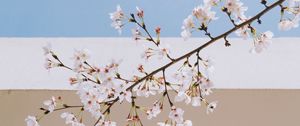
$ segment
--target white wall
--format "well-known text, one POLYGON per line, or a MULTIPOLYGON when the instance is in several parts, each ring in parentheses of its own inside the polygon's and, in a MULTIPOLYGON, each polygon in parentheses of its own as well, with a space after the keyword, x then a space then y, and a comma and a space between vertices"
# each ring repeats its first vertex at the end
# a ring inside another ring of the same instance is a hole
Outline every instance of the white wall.
MULTIPOLYGON (((48 42, 52 43, 53 48, 62 58, 66 63, 72 65, 71 57, 74 49, 88 48, 92 53, 91 63, 103 66, 112 59, 123 59, 120 71, 124 74, 129 75, 135 71, 135 66, 144 61, 140 59, 140 55, 143 50, 144 42, 136 42, 129 38, 0 38, 0 89, 71 89, 68 83, 68 77, 74 75, 72 72, 60 69, 54 69, 49 72, 43 68, 45 57, 44 59, 42 47, 48 42)), ((212 57, 215 61, 215 71, 211 77, 217 88, 277 88, 300 89, 300 38, 275 38, 270 48, 261 54, 252 54, 248 52, 252 46, 252 40, 230 39, 232 46, 226 48, 223 41, 219 41, 208 48, 202 51, 202 55, 212 57)), ((205 39, 196 38, 184 41, 180 38, 162 38, 163 44, 168 43, 172 48, 171 52, 173 57, 177 57, 188 51, 197 47, 204 43, 205 39)), ((168 60, 159 61, 156 59, 146 65, 146 70, 151 71, 168 62, 168 60)))

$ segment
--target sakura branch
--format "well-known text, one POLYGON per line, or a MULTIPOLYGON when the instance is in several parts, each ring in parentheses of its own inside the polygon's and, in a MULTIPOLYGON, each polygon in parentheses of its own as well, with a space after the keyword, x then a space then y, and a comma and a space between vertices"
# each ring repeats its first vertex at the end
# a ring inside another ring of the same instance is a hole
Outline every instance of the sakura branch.
MULTIPOLYGON (((95 119, 94 126, 115 126, 117 123, 109 119, 111 110, 114 104, 118 102, 121 104, 127 102, 131 104, 128 116, 123 119, 127 121, 127 126, 143 126, 140 116, 142 114, 146 115, 148 119, 156 118, 166 107, 169 112, 168 118, 156 124, 160 126, 192 126, 192 121, 183 118, 184 110, 175 106, 179 102, 183 102, 188 105, 198 107, 203 104, 206 108, 206 114, 214 112, 218 102, 209 100, 205 97, 212 93, 213 84, 208 73, 213 70, 213 61, 208 58, 202 58, 201 53, 202 49, 206 48, 222 38, 225 42, 225 46, 230 46, 228 36, 234 32, 239 36, 245 39, 252 37, 254 47, 252 47, 251 52, 256 53, 260 53, 267 49, 271 42, 273 35, 272 31, 260 32, 252 26, 253 22, 257 21, 260 25, 262 22, 260 18, 275 7, 280 7, 280 18, 278 26, 280 30, 289 30, 298 26, 300 14, 299 0, 279 0, 271 4, 265 0, 259 2, 265 8, 252 17, 244 15, 248 8, 243 3, 238 0, 204 0, 202 5, 196 6, 183 22, 181 35, 184 41, 192 36, 193 32, 202 31, 210 40, 204 44, 179 57, 175 58, 171 57, 170 51, 167 46, 163 46, 160 39, 161 27, 149 30, 145 22, 145 13, 141 8, 137 7, 137 12, 126 15, 118 5, 116 12, 110 13, 111 25, 121 34, 122 28, 128 23, 132 23, 137 26, 131 30, 135 41, 143 40, 154 44, 154 47, 148 47, 141 56, 147 60, 151 60, 153 56, 162 59, 167 58, 170 62, 151 72, 147 71, 143 65, 138 65, 136 71, 140 74, 135 74, 130 78, 124 78, 123 74, 118 70, 120 61, 115 61, 103 66, 98 66, 92 65, 88 62, 90 55, 87 50, 76 50, 73 57, 74 63, 73 67, 64 64, 52 49, 51 46, 44 47, 44 53, 46 57, 45 69, 64 68, 77 74, 75 77, 70 77, 70 83, 76 90, 82 104, 73 106, 62 103, 61 98, 57 101, 55 97, 48 100, 43 103, 48 108, 40 108, 43 112, 41 116, 28 116, 25 120, 28 126, 39 126, 38 122, 41 118, 53 112, 65 110, 71 108, 80 108, 79 112, 85 111, 89 112, 95 119), (209 32, 209 26, 211 22, 218 19, 217 14, 213 9, 221 9, 228 18, 233 27, 220 35, 216 36, 209 32), (158 95, 161 97, 151 103, 153 103, 150 107, 140 105, 136 99, 142 97, 149 97, 153 95, 158 95), (170 72, 169 68, 175 64, 182 64, 175 73, 170 72), (172 75, 173 81, 169 77, 168 75, 172 75), (171 94, 176 94, 173 98, 171 94), (154 31, 155 35, 150 34, 154 31)), ((70 124, 73 126, 85 126, 81 114, 75 114, 68 112, 64 112, 60 116, 66 120, 66 124, 70 124)))

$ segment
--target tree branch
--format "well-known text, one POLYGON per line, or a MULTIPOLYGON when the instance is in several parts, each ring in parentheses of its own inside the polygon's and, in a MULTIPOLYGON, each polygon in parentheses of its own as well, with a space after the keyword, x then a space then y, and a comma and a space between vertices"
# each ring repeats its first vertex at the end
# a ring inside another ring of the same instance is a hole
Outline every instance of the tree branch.
POLYGON ((238 25, 237 25, 233 28, 220 35, 216 37, 215 37, 201 46, 180 57, 175 59, 169 63, 155 70, 137 81, 129 87, 128 86, 127 90, 130 90, 138 84, 143 81, 157 73, 161 71, 166 69, 167 68, 180 61, 192 55, 197 52, 199 52, 203 49, 207 47, 218 40, 226 36, 227 36, 233 32, 246 25, 250 24, 254 21, 261 17, 266 13, 271 10, 275 7, 283 3, 286 0, 278 0, 278 1, 267 7, 259 13, 253 17, 246 21, 238 25))

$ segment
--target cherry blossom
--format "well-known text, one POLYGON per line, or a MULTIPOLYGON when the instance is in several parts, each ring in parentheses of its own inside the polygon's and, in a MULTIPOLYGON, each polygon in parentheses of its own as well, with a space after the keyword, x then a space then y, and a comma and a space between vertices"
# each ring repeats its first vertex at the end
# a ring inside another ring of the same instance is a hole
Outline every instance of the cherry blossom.
POLYGON ((239 1, 241 0, 226 0, 225 3, 224 7, 228 10, 226 11, 229 12, 229 13, 234 15, 235 17, 235 18, 239 19, 243 19, 247 16, 244 15, 245 10, 246 12, 248 8, 243 6, 243 3, 239 1))
POLYGON ((151 108, 146 111, 147 117, 149 119, 153 119, 151 118, 155 117, 161 112, 162 108, 162 104, 160 102, 156 101, 153 105, 152 108, 151 108))
POLYGON ((272 42, 271 40, 273 36, 273 33, 271 31, 267 31, 263 33, 258 36, 259 37, 254 38, 254 48, 250 51, 253 53, 260 53, 264 50, 267 49, 272 42))
POLYGON ((185 101, 186 104, 189 104, 191 101, 190 95, 189 97, 184 91, 179 91, 177 95, 175 97, 174 101, 177 102, 185 101))
POLYGON ((201 88, 201 94, 207 96, 211 94, 212 92, 211 88, 213 87, 213 83, 208 79, 204 77, 201 77, 201 75, 198 79, 197 83, 199 83, 201 88))
POLYGON ((208 114, 213 112, 217 106, 218 101, 217 103, 217 101, 214 101, 210 103, 207 105, 206 113, 208 114))
POLYGON ((48 110, 50 113, 53 112, 54 108, 55 110, 56 104, 56 99, 53 95, 50 100, 48 100, 44 101, 44 105, 48 107, 48 110))
POLYGON ((158 122, 157 125, 160 126, 170 126, 172 125, 165 123, 167 122, 158 122))
POLYGON ((137 11, 137 15, 139 18, 143 18, 144 16, 144 12, 141 8, 137 7, 136 6, 137 11))
POLYGON ((169 45, 159 45, 159 47, 155 49, 151 48, 147 48, 141 56, 142 58, 146 59, 146 60, 155 55, 156 57, 157 55, 158 59, 163 59, 163 58, 168 56, 170 54, 169 45))
MULTIPOLYGON (((51 45, 44 46, 43 48, 46 59, 45 69, 49 69, 59 67, 72 71, 75 75, 69 78, 69 82, 75 90, 82 104, 74 106, 70 106, 66 104, 62 104, 61 108, 58 107, 57 99, 53 97, 49 100, 44 101, 44 105, 48 108, 41 108, 44 112, 41 117, 57 110, 72 108, 80 108, 80 111, 87 111, 98 121, 93 124, 96 126, 117 126, 116 122, 110 120, 110 109, 116 103, 122 104, 125 99, 129 103, 131 108, 127 118, 127 125, 143 125, 139 115, 140 110, 146 114, 148 119, 156 118, 163 110, 164 104, 167 99, 171 108, 168 118, 165 122, 158 122, 157 125, 162 126, 192 126, 192 121, 183 119, 184 110, 174 106, 180 101, 195 107, 205 105, 207 114, 214 112, 217 106, 218 101, 208 102, 207 98, 212 92, 213 84, 209 74, 214 70, 214 61, 210 58, 203 58, 200 53, 203 49, 222 38, 228 43, 227 37, 234 32, 239 36, 245 39, 251 36, 254 40, 254 45, 252 52, 259 53, 266 49, 270 45, 273 33, 269 31, 258 34, 252 24, 257 20, 260 25, 261 22, 260 17, 267 12, 277 6, 281 6, 281 16, 278 28, 285 31, 298 27, 300 18, 299 0, 289 0, 289 4, 283 4, 279 1, 272 4, 264 4, 265 9, 253 17, 246 17, 245 14, 248 8, 239 0, 225 0, 222 9, 229 17, 234 26, 230 29, 219 35, 211 35, 208 31, 209 23, 217 19, 216 14, 213 10, 213 7, 218 5, 222 1, 218 0, 203 0, 203 4, 195 7, 189 15, 183 20, 180 35, 186 40, 191 37, 193 31, 202 31, 211 39, 198 47, 178 57, 174 58, 170 58, 170 47, 160 42, 161 27, 149 30, 144 21, 144 10, 136 6, 136 13, 131 13, 130 16, 126 16, 118 4, 116 11, 110 14, 111 24, 120 34, 125 23, 132 23, 136 26, 132 31, 133 39, 136 40, 144 39, 156 45, 146 47, 141 57, 147 60, 154 56, 159 59, 168 58, 169 63, 165 64, 151 72, 145 69, 143 65, 139 65, 137 69, 138 74, 129 75, 130 80, 119 69, 121 61, 117 61, 113 60, 104 66, 99 66, 88 63, 90 59, 90 53, 87 49, 75 50, 73 58, 74 62, 74 66, 70 67, 63 63, 53 51, 51 45), (135 100, 139 97, 148 97, 152 95, 156 95, 161 97, 157 99, 152 106, 142 106, 135 100), (174 64, 182 65, 174 71, 169 71, 169 68, 174 64), (165 74, 170 72, 173 76, 173 80, 169 79, 165 74), (171 92, 177 93, 174 95, 169 95, 171 92), (155 35, 150 35, 155 31, 155 35), (128 22, 122 22, 127 19, 128 22)), ((78 119, 74 114, 67 112, 61 113, 61 118, 65 119, 65 123, 74 126, 85 126, 82 122, 82 118, 78 119)), ((29 116, 25 120, 28 126, 39 126, 37 117, 29 116)))
POLYGON ((194 29, 195 25, 196 24, 194 24, 192 15, 189 15, 185 20, 184 18, 182 29, 184 30, 181 32, 181 36, 182 36, 184 40, 186 40, 191 37, 191 31, 193 27, 194 29))
POLYGON ((117 10, 114 12, 109 14, 110 16, 110 20, 111 18, 112 22, 111 26, 115 28, 117 31, 118 29, 119 34, 123 33, 122 32, 122 28, 123 24, 122 21, 125 17, 125 16, 119 4, 117 7, 117 10))
POLYGON ((81 49, 83 50, 75 50, 73 60, 74 58, 75 62, 83 62, 90 58, 90 51, 86 49, 81 49))
POLYGON ((278 28, 283 31, 287 31, 293 28, 298 27, 298 24, 295 23, 297 23, 295 19, 294 20, 284 19, 280 21, 278 25, 278 28))
POLYGON ((221 1, 219 0, 203 0, 204 4, 207 6, 215 6, 221 1))
POLYGON ((80 84, 78 87, 79 90, 77 92, 80 98, 82 103, 83 103, 85 110, 89 111, 95 118, 102 116, 102 112, 101 114, 100 109, 101 108, 99 102, 102 102, 106 100, 110 92, 106 89, 108 88, 100 88, 100 86, 99 85, 89 84, 80 84))
POLYGON ((35 116, 28 116, 25 120, 25 121, 27 125, 28 126, 40 126, 37 121, 37 120, 35 116))
POLYGON ((141 39, 142 38, 142 34, 139 29, 140 28, 134 28, 136 29, 132 29, 132 35, 134 40, 136 40, 136 41, 141 39))
POLYGON ((67 124, 71 124, 71 126, 85 126, 85 125, 78 121, 76 117, 74 117, 76 116, 71 113, 65 112, 61 114, 61 118, 65 119, 65 123, 67 124))
POLYGON ((211 6, 196 6, 198 7, 194 8, 192 14, 193 12, 193 16, 197 17, 195 18, 197 19, 202 23, 206 25, 211 21, 214 20, 218 19, 215 17, 216 13, 216 12, 211 11, 211 6))
POLYGON ((176 124, 176 126, 192 126, 192 121, 190 120, 186 120, 181 124, 176 124))
MULTIPOLYGON (((237 36, 244 38, 242 39, 247 39, 249 37, 249 33, 251 30, 249 27, 249 25, 246 25, 240 28, 235 32, 237 36)), ((240 24, 248 20, 248 18, 242 18, 244 19, 240 19, 236 24, 240 24)))
POLYGON ((54 61, 48 58, 46 58, 46 63, 45 61, 44 67, 48 70, 52 68, 59 67, 61 64, 54 61))
POLYGON ((126 92, 122 92, 120 96, 119 94, 119 99, 121 103, 124 99, 126 99, 126 102, 127 100, 130 104, 132 101, 132 95, 131 91, 124 91, 126 92))
POLYGON ((169 118, 176 122, 176 123, 180 124, 184 122, 183 116, 184 112, 181 108, 177 108, 174 106, 172 106, 171 111, 169 114, 169 118))
POLYGON ((104 121, 99 123, 95 126, 117 126, 117 123, 112 121, 104 121))
POLYGON ((201 101, 202 101, 200 97, 198 96, 194 97, 192 97, 191 100, 192 106, 197 107, 197 106, 201 106, 201 101))

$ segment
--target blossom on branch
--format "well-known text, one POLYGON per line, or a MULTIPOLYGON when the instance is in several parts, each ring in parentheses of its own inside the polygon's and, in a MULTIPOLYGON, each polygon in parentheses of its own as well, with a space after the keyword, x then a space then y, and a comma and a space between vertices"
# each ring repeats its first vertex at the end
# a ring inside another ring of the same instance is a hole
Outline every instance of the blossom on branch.
POLYGON ((34 116, 29 116, 25 119, 27 126, 40 126, 37 121, 36 117, 34 116))
POLYGON ((44 101, 44 105, 48 107, 48 110, 50 113, 53 112, 56 106, 56 99, 53 95, 50 100, 48 100, 44 101))
POLYGON ((65 123, 67 124, 71 124, 71 126, 86 126, 84 124, 77 120, 77 119, 74 114, 66 112, 65 112, 61 114, 61 118, 65 119, 65 123))
MULTIPOLYGON (((44 105, 48 108, 39 108, 44 111, 42 117, 29 116, 25 119, 27 126, 39 126, 38 121, 46 114, 59 110, 76 107, 83 111, 88 111, 96 121, 93 126, 116 126, 116 122, 110 120, 110 113, 112 106, 116 103, 122 104, 124 100, 130 103, 130 110, 127 118, 127 126, 141 126, 143 125, 139 115, 140 110, 146 114, 148 119, 156 118, 163 110, 164 104, 167 99, 171 109, 169 113, 168 118, 165 122, 158 122, 157 125, 162 126, 192 126, 192 121, 183 119, 184 110, 176 107, 177 102, 184 102, 194 107, 205 106, 207 114, 214 112, 217 106, 218 101, 208 102, 207 98, 212 92, 213 84, 210 75, 214 68, 214 63, 212 59, 208 58, 201 58, 200 52, 205 48, 223 38, 225 41, 225 45, 229 45, 227 37, 234 32, 239 36, 245 39, 252 35, 254 42, 252 52, 259 53, 266 49, 270 45, 273 34, 270 30, 259 34, 253 26, 253 22, 256 21, 261 24, 260 18, 267 12, 277 6, 281 7, 281 18, 278 26, 280 30, 289 30, 298 26, 300 18, 299 0, 290 0, 288 4, 283 4, 284 0, 280 0, 270 5, 265 1, 260 2, 264 5, 265 9, 253 17, 246 17, 245 13, 248 8, 239 0, 203 0, 203 5, 196 6, 187 18, 183 20, 181 35, 185 40, 191 37, 193 31, 203 31, 210 39, 206 43, 176 58, 170 57, 170 48, 161 44, 160 41, 161 27, 149 30, 144 21, 144 10, 136 6, 137 13, 131 13, 129 17, 126 17, 119 4, 115 12, 109 14, 112 21, 111 25, 121 33, 122 28, 126 22, 123 20, 128 19, 128 23, 132 23, 137 27, 132 30, 133 40, 145 39, 155 45, 145 48, 142 58, 149 60, 153 55, 161 59, 167 57, 170 61, 152 72, 145 69, 143 65, 139 65, 137 69, 139 75, 133 75, 128 79, 119 71, 120 61, 113 61, 104 66, 100 66, 89 64, 90 54, 88 50, 75 50, 73 58, 74 62, 74 66, 70 67, 63 63, 55 53, 50 44, 43 48, 46 59, 45 69, 50 69, 56 67, 60 67, 71 71, 76 74, 69 78, 69 83, 74 87, 82 105, 70 106, 66 104, 59 104, 57 99, 53 97, 49 100, 44 101, 44 105), (217 19, 216 14, 212 9, 215 6, 219 5, 223 6, 222 11, 225 12, 234 26, 219 36, 212 36, 208 30, 209 22, 217 19), (148 97, 154 95, 161 96, 150 107, 140 105, 136 99, 142 97, 148 97), (174 77, 171 81, 166 74, 174 63, 181 65, 175 72, 171 71, 174 77), (153 31, 155 34, 152 38, 153 31)), ((69 112, 65 112, 60 115, 65 121, 65 123, 74 126, 84 126, 81 115, 75 115, 69 112)))
POLYGON ((224 8, 226 8, 227 12, 234 15, 236 19, 244 19, 246 17, 244 13, 245 13, 245 10, 246 12, 248 8, 243 6, 243 4, 244 3, 240 2, 240 0, 226 0, 225 3, 224 8))
POLYGON ((273 33, 271 31, 267 31, 254 38, 254 48, 252 48, 251 52, 254 53, 260 53, 264 50, 267 49, 272 42, 271 40, 273 36, 273 33))
POLYGON ((124 25, 122 21, 124 20, 125 16, 119 4, 117 7, 117 10, 114 12, 109 14, 110 16, 110 20, 111 18, 112 22, 111 26, 115 28, 117 31, 118 29, 119 34, 123 33, 122 32, 122 26, 124 25))

